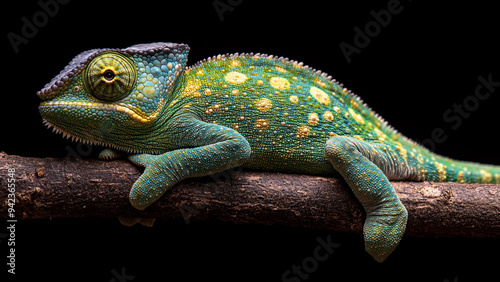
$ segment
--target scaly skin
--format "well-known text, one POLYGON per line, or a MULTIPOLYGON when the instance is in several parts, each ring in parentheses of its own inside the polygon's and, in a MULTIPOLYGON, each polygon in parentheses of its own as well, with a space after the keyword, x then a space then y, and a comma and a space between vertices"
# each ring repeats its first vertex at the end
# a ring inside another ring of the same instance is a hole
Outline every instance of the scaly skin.
MULTIPOLYGON (((182 179, 212 174, 237 166, 273 171, 342 176, 363 206, 367 214, 364 230, 366 250, 378 261, 382 261, 396 248, 406 228, 407 213, 388 180, 439 181, 450 181, 462 183, 500 183, 500 167, 451 160, 434 154, 398 133, 363 103, 360 99, 324 73, 287 59, 258 54, 238 54, 213 57, 186 68, 188 46, 183 44, 154 43, 133 46, 125 49, 90 50, 79 55, 37 95, 42 99, 39 109, 46 124, 69 137, 111 147, 131 153, 129 160, 145 168, 144 174, 134 183, 130 193, 131 204, 138 209, 144 209, 159 198, 167 190, 182 179)), ((107 148, 101 153, 100 158, 112 159, 120 154, 107 148)))

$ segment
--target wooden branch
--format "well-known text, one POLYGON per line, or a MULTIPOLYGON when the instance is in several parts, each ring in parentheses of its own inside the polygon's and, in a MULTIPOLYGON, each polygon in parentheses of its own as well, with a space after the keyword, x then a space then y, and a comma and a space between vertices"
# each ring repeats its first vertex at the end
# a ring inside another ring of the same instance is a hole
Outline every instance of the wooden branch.
MULTIPOLYGON (((125 160, 107 161, 80 159, 35 158, 8 155, 2 152, 0 156, 1 179, 0 184, 0 217, 7 218, 8 214, 7 200, 8 168, 15 168, 16 199, 15 214, 17 219, 104 217, 150 217, 168 219, 181 219, 197 221, 209 221, 291 226, 361 233, 365 215, 359 204, 342 179, 317 176, 248 171, 239 169, 207 177, 188 179, 176 185, 158 201, 143 211, 136 210, 129 204, 128 193, 133 183, 143 171, 125 160)), ((394 187, 410 214, 406 234, 414 236, 453 236, 483 238, 487 237, 500 238, 500 185, 417 182, 393 182, 394 187)))

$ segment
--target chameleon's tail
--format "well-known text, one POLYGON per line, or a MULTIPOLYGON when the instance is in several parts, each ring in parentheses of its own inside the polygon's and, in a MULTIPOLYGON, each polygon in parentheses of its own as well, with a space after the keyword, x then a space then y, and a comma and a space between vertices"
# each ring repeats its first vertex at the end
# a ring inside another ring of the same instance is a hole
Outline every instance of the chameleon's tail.
POLYGON ((424 163, 424 169, 428 170, 425 180, 441 182, 474 183, 479 183, 500 184, 500 166, 480 164, 471 162, 459 161, 440 156, 434 156, 433 160, 426 161, 427 166, 424 163))

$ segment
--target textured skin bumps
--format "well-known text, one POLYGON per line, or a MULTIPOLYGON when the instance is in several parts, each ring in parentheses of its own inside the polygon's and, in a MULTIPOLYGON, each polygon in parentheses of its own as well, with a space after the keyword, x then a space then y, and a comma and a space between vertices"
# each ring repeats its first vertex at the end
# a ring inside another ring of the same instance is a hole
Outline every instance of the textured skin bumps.
MULTIPOLYGON (((500 167, 456 161, 436 155, 397 132, 352 93, 326 74, 292 60, 259 54, 218 55, 186 67, 189 48, 186 44, 161 43, 136 45, 123 49, 97 49, 84 52, 73 59, 68 66, 37 94, 42 100, 39 109, 45 124, 68 137, 110 147, 130 153, 128 157, 133 163, 145 167, 144 173, 134 184, 130 193, 131 204, 138 209, 144 209, 158 199, 171 187, 185 178, 208 175, 238 166, 264 170, 325 175, 342 175, 367 212, 364 233, 366 250, 378 261, 383 261, 396 247, 403 235, 406 225, 407 213, 388 180, 441 181, 453 181, 461 183, 500 183, 500 167)), ((99 156, 104 159, 118 158, 120 153, 107 149, 99 156)))

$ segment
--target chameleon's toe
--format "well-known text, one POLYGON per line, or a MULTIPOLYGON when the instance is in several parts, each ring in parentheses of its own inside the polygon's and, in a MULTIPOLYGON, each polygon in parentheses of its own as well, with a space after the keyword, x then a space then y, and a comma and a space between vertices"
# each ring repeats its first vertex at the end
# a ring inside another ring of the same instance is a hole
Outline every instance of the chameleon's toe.
POLYGON ((392 253, 399 243, 406 229, 407 215, 407 211, 401 203, 396 209, 393 209, 389 212, 379 212, 367 216, 364 226, 364 231, 365 249, 377 262, 382 262, 392 253))

